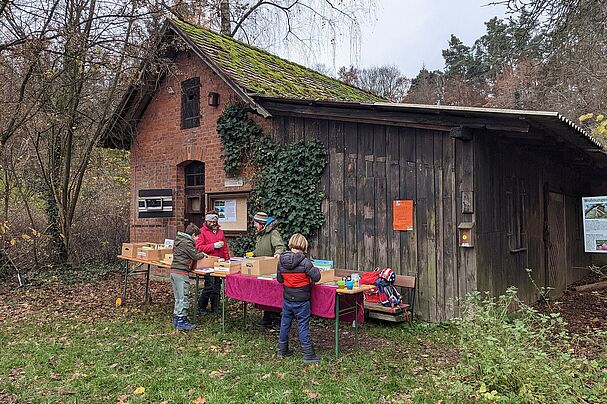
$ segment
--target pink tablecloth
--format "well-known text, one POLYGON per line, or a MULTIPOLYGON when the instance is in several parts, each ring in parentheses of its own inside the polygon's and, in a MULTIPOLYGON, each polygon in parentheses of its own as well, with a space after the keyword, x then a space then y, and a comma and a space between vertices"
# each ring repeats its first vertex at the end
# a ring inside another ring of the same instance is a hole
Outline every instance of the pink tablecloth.
MULTIPOLYGON (((226 277, 225 288, 226 296, 239 300, 258 304, 263 309, 269 309, 280 310, 282 306, 283 290, 283 286, 275 280, 265 279, 261 279, 249 276, 243 276, 239 274, 231 274, 226 277)), ((321 285, 316 284, 312 286, 311 303, 311 309, 312 315, 325 318, 335 318, 335 300, 337 295, 335 286, 321 285)), ((358 323, 364 323, 363 297, 362 293, 351 295, 340 295, 340 309, 351 307, 357 302, 359 304, 358 315, 358 323)), ((340 321, 352 321, 354 318, 354 312, 340 315, 340 321)))

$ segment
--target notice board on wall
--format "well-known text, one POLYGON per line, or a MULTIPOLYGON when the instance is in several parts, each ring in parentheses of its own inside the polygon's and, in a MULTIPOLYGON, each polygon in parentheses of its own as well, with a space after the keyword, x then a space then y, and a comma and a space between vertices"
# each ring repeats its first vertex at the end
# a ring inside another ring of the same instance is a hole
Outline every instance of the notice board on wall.
POLYGON ((242 232, 247 231, 248 219, 248 193, 244 194, 219 194, 209 195, 209 206, 218 212, 219 216, 219 224, 224 231, 242 232))
POLYGON ((582 197, 582 203, 583 223, 585 252, 594 253, 607 253, 607 196, 596 196, 592 197, 582 197))
POLYGON ((413 200, 393 200, 393 230, 400 231, 413 231, 413 200))

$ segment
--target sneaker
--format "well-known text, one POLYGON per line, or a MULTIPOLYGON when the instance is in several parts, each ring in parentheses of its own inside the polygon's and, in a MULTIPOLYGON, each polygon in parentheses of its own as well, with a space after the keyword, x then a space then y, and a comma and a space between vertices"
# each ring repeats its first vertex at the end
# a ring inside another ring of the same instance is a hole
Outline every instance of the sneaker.
POLYGON ((187 317, 183 316, 182 317, 178 317, 177 320, 175 328, 179 331, 190 331, 196 328, 196 325, 192 324, 188 321, 187 317))

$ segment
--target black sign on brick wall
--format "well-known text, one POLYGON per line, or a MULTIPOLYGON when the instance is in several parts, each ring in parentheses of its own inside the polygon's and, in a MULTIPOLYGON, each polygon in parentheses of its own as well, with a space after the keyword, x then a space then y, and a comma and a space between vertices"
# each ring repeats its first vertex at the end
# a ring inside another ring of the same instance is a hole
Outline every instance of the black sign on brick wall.
POLYGON ((152 218, 171 217, 174 215, 173 204, 173 193, 172 189, 147 189, 138 191, 138 218, 152 218))

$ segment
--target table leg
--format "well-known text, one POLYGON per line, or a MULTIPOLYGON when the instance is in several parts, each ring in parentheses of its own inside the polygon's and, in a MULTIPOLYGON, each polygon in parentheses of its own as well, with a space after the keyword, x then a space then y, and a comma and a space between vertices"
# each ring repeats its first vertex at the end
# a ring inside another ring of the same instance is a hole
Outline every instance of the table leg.
POLYGON ((248 322, 247 321, 247 302, 245 301, 243 301, 243 321, 244 327, 246 330, 248 322))
POLYGON ((226 332, 225 331, 225 283, 222 278, 221 280, 220 278, 221 286, 220 290, 221 292, 221 296, 220 296, 222 304, 222 318, 221 325, 222 333, 226 332))
POLYGON ((340 295, 336 293, 335 308, 335 355, 337 360, 339 357, 339 318, 340 310, 339 305, 340 295))
POLYGON ((126 263, 125 272, 123 289, 122 298, 122 303, 123 305, 126 300, 127 286, 128 281, 129 265, 129 261, 125 261, 126 263))
POLYGON ((199 275, 194 273, 195 277, 195 293, 194 312, 194 318, 197 323, 198 320, 198 311, 199 291, 199 275))
POLYGON ((355 330, 355 349, 358 350, 358 321, 357 323, 358 315, 358 300, 359 294, 355 294, 357 295, 354 295, 355 304, 355 308, 354 312, 355 312, 354 326, 355 330))
POLYGON ((150 304, 151 302, 151 297, 149 292, 150 282, 150 275, 151 265, 149 264, 147 264, 146 279, 146 283, 145 294, 144 303, 146 304, 150 304))

